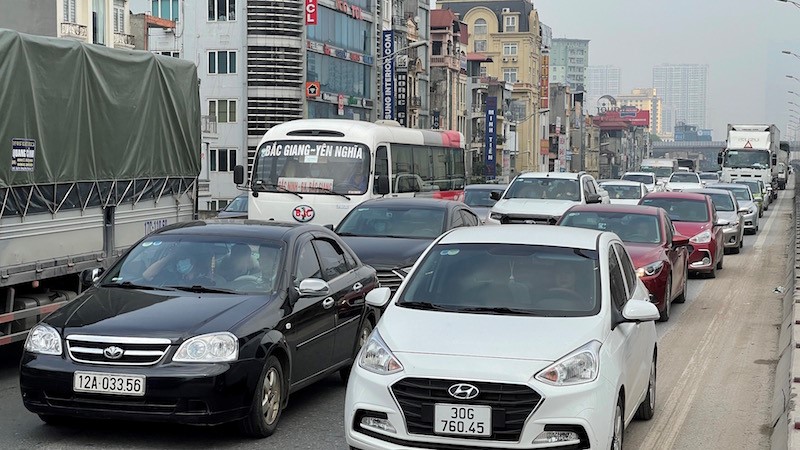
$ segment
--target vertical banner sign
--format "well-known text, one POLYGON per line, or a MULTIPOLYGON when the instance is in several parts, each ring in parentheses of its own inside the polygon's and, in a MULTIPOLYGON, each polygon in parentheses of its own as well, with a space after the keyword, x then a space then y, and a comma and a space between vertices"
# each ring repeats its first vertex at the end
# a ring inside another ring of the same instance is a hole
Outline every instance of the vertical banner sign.
POLYGON ((317 13, 318 5, 317 0, 305 0, 305 25, 317 25, 318 21, 318 11, 317 13))
POLYGON ((489 96, 486 100, 486 114, 485 149, 486 179, 493 179, 496 175, 496 129, 497 107, 497 97, 489 96))
POLYGON ((440 113, 439 111, 435 111, 433 112, 432 123, 432 129, 440 129, 440 113))
POLYGON ((394 110, 395 80, 395 70, 394 59, 392 55, 394 52, 394 35, 392 30, 383 30, 382 37, 382 54, 383 58, 382 67, 382 74, 383 78, 382 89, 382 103, 383 119, 388 120, 395 120, 394 110))
POLYGON ((344 114, 345 98, 343 94, 339 94, 338 97, 338 106, 337 113, 339 116, 343 116, 344 114))
POLYGON ((12 138, 11 142, 12 148, 11 167, 11 171, 33 172, 35 164, 35 157, 36 141, 32 139, 12 138))
POLYGON ((408 68, 401 66, 397 67, 396 96, 396 117, 401 126, 406 127, 408 126, 407 108, 408 90, 408 68))
POLYGON ((566 155, 568 144, 566 135, 558 135, 558 159, 560 168, 559 172, 566 172, 566 155))

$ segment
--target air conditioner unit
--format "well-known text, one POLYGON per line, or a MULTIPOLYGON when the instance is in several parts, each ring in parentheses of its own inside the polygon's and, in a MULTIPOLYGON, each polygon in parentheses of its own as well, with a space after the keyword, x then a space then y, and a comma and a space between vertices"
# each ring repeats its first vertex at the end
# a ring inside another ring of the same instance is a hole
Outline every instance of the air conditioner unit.
POLYGON ((165 27, 164 32, 169 34, 174 33, 174 28, 166 28, 165 27))
POLYGON ((512 62, 517 62, 517 58, 515 56, 513 59, 512 57, 512 62))
POLYGON ((503 14, 507 14, 511 12, 510 9, 511 8, 503 8, 502 11, 503 14))
POLYGON ((503 61, 504 62, 508 62, 508 58, 505 58, 504 56, 503 61))

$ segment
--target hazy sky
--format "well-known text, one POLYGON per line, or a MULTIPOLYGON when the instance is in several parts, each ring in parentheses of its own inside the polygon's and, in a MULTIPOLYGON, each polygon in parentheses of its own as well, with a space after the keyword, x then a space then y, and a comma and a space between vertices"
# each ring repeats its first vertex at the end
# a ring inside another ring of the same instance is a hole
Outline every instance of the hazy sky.
POLYGON ((800 97, 788 94, 786 90, 800 91, 800 82, 784 77, 789 73, 800 78, 800 59, 780 53, 784 48, 800 55, 800 10, 792 5, 774 0, 604 0, 533 0, 541 21, 553 28, 553 37, 590 38, 589 65, 614 65, 621 68, 621 90, 626 92, 635 87, 652 87, 652 66, 664 63, 699 63, 708 65, 707 126, 714 129, 714 140, 725 140, 726 123, 776 123, 783 137, 787 136, 788 108, 800 111, 800 107, 788 105, 788 100, 800 104, 800 97))

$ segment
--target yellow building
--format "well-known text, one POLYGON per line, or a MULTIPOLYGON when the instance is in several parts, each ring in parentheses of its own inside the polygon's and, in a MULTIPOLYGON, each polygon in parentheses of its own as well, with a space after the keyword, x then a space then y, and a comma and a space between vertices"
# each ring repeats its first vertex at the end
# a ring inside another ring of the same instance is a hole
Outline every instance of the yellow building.
POLYGON ((658 97, 655 89, 649 88, 640 88, 632 90, 630 95, 621 95, 616 97, 617 106, 634 106, 641 110, 650 111, 650 126, 648 130, 650 133, 654 133, 663 138, 664 132, 662 125, 663 118, 662 99, 658 97))
POLYGON ((524 171, 538 170, 540 141, 539 123, 541 38, 540 34, 538 13, 529 0, 508 0, 501 2, 488 2, 481 0, 438 0, 438 7, 454 11, 469 28, 468 53, 481 53, 492 60, 482 65, 482 76, 492 77, 511 84, 513 88, 510 104, 498 104, 499 112, 510 119, 516 130, 516 145, 507 147, 513 148, 515 172, 510 175, 524 171))

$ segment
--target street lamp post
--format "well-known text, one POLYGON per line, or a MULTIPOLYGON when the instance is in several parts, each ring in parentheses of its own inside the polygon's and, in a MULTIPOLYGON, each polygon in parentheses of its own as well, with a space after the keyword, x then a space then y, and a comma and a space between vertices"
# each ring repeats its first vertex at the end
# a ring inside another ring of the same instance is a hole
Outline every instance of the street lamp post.
POLYGON ((780 2, 793 4, 794 6, 800 9, 800 3, 797 2, 792 0, 776 0, 780 2))
POLYGON ((388 55, 383 55, 377 58, 376 57, 376 62, 381 62, 386 59, 393 59, 399 54, 408 50, 422 46, 427 45, 430 41, 424 40, 414 42, 409 45, 396 50, 388 55))
POLYGON ((800 93, 799 95, 797 92, 789 90, 790 91, 786 91, 789 93, 794 95, 798 97, 800 97, 800 93))
POLYGON ((792 75, 786 75, 787 78, 794 79, 796 81, 800 82, 800 79, 799 79, 796 77, 792 75))

